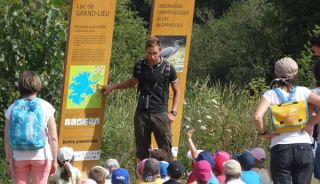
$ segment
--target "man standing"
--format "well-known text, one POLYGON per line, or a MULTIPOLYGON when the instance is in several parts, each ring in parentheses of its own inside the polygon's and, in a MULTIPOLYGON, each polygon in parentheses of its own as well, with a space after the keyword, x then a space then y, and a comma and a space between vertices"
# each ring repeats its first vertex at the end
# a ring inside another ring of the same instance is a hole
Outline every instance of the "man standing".
MULTIPOLYGON (((315 33, 311 38, 310 43, 311 41, 311 48, 316 58, 314 61, 313 69, 314 75, 316 82, 316 89, 315 87, 312 91, 318 95, 320 95, 320 58, 319 60, 320 54, 320 33, 315 33)), ((314 142, 316 150, 315 151, 314 170, 314 177, 318 180, 320 180, 320 142, 319 133, 320 127, 318 122, 316 122, 316 124, 314 127, 313 133, 312 135, 314 139, 315 142, 314 142)), ((310 107, 310 111, 313 112, 314 107, 312 107, 311 109, 310 107)))
POLYGON ((315 33, 312 37, 310 43, 311 41, 311 46, 313 47, 311 47, 315 55, 319 57, 320 55, 320 33, 315 33))
POLYGON ((103 86, 103 92, 106 93, 116 89, 124 89, 138 85, 139 97, 134 119, 134 127, 136 147, 136 155, 139 160, 149 157, 149 150, 151 143, 151 133, 153 132, 154 135, 159 148, 165 150, 169 157, 171 157, 172 139, 171 126, 171 122, 174 121, 177 111, 180 92, 177 76, 174 67, 160 56, 161 47, 160 46, 160 41, 156 37, 150 36, 147 40, 145 46, 146 54, 146 58, 136 63, 133 72, 133 76, 129 79, 116 84, 103 86), (170 84, 174 94, 172 109, 168 112, 168 106, 169 88, 170 84))

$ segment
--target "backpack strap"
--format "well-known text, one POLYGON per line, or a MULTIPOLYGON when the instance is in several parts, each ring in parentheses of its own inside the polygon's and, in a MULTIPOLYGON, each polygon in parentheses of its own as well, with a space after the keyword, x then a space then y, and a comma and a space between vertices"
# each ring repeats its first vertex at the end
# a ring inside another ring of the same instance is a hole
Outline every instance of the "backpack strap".
POLYGON ((140 79, 142 72, 142 65, 144 61, 144 59, 140 59, 137 63, 136 67, 136 71, 140 79))
MULTIPOLYGON (((164 72, 160 72, 162 73, 165 73, 165 78, 167 83, 169 83, 170 73, 170 71, 171 63, 164 59, 163 58, 163 62, 165 62, 164 72)), ((137 63, 136 67, 136 71, 139 77, 140 78, 142 74, 142 66, 144 61, 145 63, 145 59, 140 59, 137 63)))
POLYGON ((296 87, 292 87, 294 88, 290 91, 288 98, 286 98, 280 90, 279 88, 275 88, 273 89, 280 99, 280 103, 291 102, 292 102, 292 99, 295 93, 296 89, 296 87))
POLYGON ((170 71, 171 63, 167 61, 166 60, 165 73, 166 82, 169 83, 170 73, 170 71))

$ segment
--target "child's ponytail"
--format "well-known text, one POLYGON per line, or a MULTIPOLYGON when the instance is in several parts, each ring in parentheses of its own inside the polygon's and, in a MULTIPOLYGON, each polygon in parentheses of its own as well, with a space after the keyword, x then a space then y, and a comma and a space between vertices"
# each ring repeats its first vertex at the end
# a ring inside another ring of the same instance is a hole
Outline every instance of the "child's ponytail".
POLYGON ((67 182, 69 182, 70 178, 71 178, 72 174, 70 170, 71 164, 67 161, 63 163, 65 164, 64 165, 61 171, 60 176, 61 178, 67 182))

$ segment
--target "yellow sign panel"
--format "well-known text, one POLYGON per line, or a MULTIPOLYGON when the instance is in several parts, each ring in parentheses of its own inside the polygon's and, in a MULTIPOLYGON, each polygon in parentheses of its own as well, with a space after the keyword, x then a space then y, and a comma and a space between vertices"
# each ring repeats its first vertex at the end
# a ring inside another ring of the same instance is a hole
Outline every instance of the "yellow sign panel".
MULTIPOLYGON (((100 158, 105 106, 105 96, 98 89, 99 85, 103 84, 108 80, 110 57, 113 33, 115 12, 115 0, 101 1, 103 0, 73 0, 71 4, 71 8, 69 20, 68 40, 64 75, 64 79, 59 132, 59 147, 68 146, 74 149, 75 156, 74 165, 78 167, 84 174, 94 165, 98 164, 100 158)), ((82 176, 86 177, 86 173, 82 176)))
MULTIPOLYGON (((176 70, 179 81, 179 86, 181 90, 180 102, 177 113, 178 114, 175 120, 172 124, 172 128, 173 138, 172 140, 173 146, 172 150, 173 156, 177 157, 179 141, 183 107, 184 96, 187 72, 189 56, 190 44, 192 28, 195 0, 153 0, 152 19, 150 30, 150 35, 154 35, 161 40, 161 44, 162 50, 160 55, 165 58, 172 63, 176 70)), ((172 91, 170 91, 169 101, 169 105, 172 105, 173 95, 172 91)), ((156 143, 153 138, 153 144, 156 145, 156 143)))

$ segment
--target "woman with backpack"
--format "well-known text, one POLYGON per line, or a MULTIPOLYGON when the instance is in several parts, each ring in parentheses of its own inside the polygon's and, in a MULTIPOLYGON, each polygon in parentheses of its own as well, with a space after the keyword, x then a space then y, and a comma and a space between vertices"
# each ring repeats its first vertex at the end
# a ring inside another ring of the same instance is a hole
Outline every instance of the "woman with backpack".
POLYGON ((5 146, 6 158, 9 170, 9 174, 12 178, 14 184, 25 184, 29 183, 29 176, 31 176, 33 184, 46 184, 49 176, 55 174, 57 167, 57 158, 58 142, 56 124, 54 117, 55 110, 51 104, 37 96, 41 89, 42 85, 39 76, 33 72, 29 71, 25 71, 20 76, 18 82, 18 89, 21 95, 21 99, 19 99, 9 106, 5 113, 5 146))
POLYGON ((264 93, 256 109, 253 117, 254 117, 255 126, 260 137, 270 141, 270 150, 271 154, 270 161, 271 176, 274 184, 310 184, 313 172, 313 164, 314 162, 310 136, 315 122, 320 119, 318 115, 309 120, 308 119, 309 111, 308 113, 307 102, 320 108, 320 97, 307 88, 302 86, 295 86, 295 81, 298 71, 298 65, 292 58, 286 57, 276 62, 275 67, 275 73, 277 77, 274 81, 276 83, 276 87, 264 93), (271 114, 271 118, 273 125, 273 132, 269 133, 264 127, 263 118, 268 109, 271 114), (290 107, 287 112, 284 107, 290 107))

